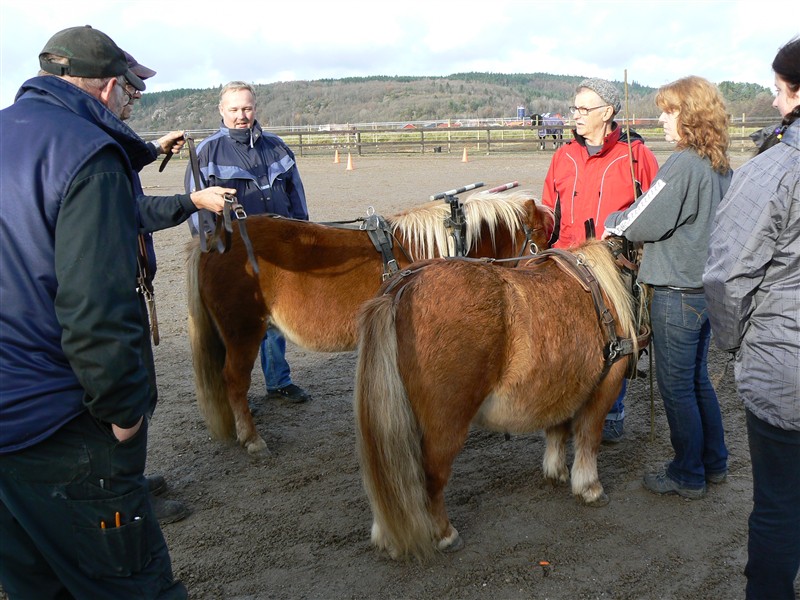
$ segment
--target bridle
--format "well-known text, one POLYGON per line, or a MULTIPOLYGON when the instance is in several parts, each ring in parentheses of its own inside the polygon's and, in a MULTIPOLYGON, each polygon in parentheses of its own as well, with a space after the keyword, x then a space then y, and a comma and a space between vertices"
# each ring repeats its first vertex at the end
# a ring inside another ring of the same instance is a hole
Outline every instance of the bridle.
MULTIPOLYGON (((259 269, 246 227, 247 213, 234 195, 225 194, 221 218, 216 218, 209 210, 201 209, 198 213, 199 222, 198 230, 201 251, 205 253, 209 251, 209 246, 212 242, 216 242, 216 248, 218 253, 222 254, 231 249, 232 223, 234 219, 239 229, 240 236, 244 244, 255 275, 259 275, 259 269)), ((196 191, 203 188, 202 179, 194 140, 190 135, 185 135, 189 153, 190 165, 196 191)))

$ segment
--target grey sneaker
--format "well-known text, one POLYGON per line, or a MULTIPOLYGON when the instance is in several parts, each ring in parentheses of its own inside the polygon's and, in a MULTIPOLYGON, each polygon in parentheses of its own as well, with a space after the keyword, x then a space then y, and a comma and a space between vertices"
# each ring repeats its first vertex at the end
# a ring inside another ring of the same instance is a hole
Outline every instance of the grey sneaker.
POLYGON ((601 442, 609 444, 615 444, 621 442, 624 436, 624 418, 617 420, 613 420, 605 419, 601 442))
POLYGON ((697 489, 682 487, 668 476, 665 469, 657 472, 645 473, 643 480, 643 485, 647 490, 657 494, 676 494, 688 499, 699 499, 704 497, 706 492, 705 486, 697 489))

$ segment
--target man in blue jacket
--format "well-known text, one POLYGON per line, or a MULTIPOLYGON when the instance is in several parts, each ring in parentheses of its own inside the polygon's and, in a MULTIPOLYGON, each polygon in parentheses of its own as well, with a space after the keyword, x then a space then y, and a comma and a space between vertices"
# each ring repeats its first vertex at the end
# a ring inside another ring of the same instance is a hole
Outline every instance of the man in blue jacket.
POLYGON ((148 498, 144 475, 148 420, 156 401, 155 373, 145 305, 136 288, 138 216, 134 185, 135 173, 153 156, 144 141, 118 119, 126 102, 125 82, 143 90, 144 83, 129 70, 123 51, 105 34, 88 26, 68 28, 52 36, 40 55, 41 75, 24 82, 13 105, 1 111, 0 224, 4 252, 0 253, 0 487, 0 582, 10 598, 76 597, 81 598, 186 598, 186 588, 173 577, 168 549, 148 498))
MULTIPOLYGON (((234 80, 221 89, 219 109, 223 121, 220 130, 200 143, 197 151, 203 185, 219 185, 237 190, 237 199, 248 215, 269 213, 308 221, 308 213, 303 185, 291 150, 278 136, 263 131, 256 118, 255 88, 246 83, 234 80)), ((297 403, 308 401, 312 398, 307 392, 292 382, 290 368, 285 358, 286 340, 276 328, 269 326, 261 346, 261 363, 269 398, 286 400, 297 403)), ((187 192, 196 188, 190 165, 187 169, 185 184, 187 192)), ((199 229, 197 216, 192 216, 193 232, 199 229)))

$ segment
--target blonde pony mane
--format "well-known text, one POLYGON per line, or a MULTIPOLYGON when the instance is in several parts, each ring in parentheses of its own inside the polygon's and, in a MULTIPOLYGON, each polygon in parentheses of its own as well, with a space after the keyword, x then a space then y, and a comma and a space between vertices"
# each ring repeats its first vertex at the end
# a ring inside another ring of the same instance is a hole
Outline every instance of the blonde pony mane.
MULTIPOLYGON (((397 238, 405 240, 406 249, 412 260, 421 260, 443 255, 453 256, 455 252, 451 235, 445 226, 445 221, 450 215, 450 206, 443 201, 432 201, 387 218, 393 233, 397 238)), ((466 224, 466 247, 472 250, 480 241, 482 223, 486 225, 491 233, 491 241, 494 246, 496 230, 500 227, 506 227, 512 237, 521 229, 527 215, 526 202, 536 199, 531 192, 524 190, 511 190, 492 194, 485 191, 474 193, 462 202, 466 224)))

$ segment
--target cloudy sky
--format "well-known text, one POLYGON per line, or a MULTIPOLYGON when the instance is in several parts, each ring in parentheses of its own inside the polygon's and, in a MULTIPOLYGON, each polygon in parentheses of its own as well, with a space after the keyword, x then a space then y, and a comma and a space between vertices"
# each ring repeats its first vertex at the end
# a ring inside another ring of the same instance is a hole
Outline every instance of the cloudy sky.
POLYGON ((783 0, 737 1, 702 0, 605 1, 423 0, 384 1, 310 0, 232 2, 199 0, 89 0, 0 0, 0 109, 11 105, 19 85, 38 71, 38 53, 53 33, 70 26, 89 24, 105 32, 143 64, 159 72, 148 84, 148 90, 214 87, 236 78, 254 83, 377 75, 441 75, 470 71, 513 73, 533 72, 602 77, 622 82, 626 69, 628 80, 655 87, 691 73, 718 82, 727 80, 753 82, 772 88, 771 62, 778 47, 800 32, 797 16, 783 0))

